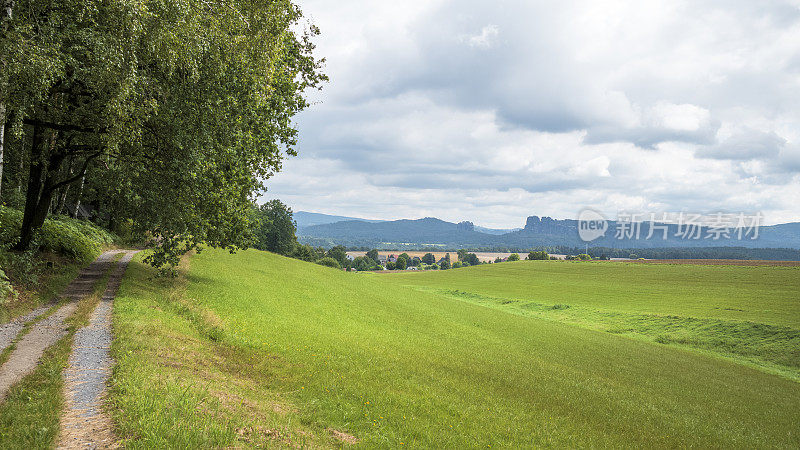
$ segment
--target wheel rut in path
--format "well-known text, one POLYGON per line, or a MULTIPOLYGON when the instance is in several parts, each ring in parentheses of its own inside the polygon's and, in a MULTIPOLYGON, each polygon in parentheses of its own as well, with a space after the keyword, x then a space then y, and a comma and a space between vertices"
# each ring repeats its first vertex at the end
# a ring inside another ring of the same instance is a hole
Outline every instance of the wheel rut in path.
POLYGON ((100 302, 92 314, 89 325, 78 330, 74 338, 69 365, 64 373, 66 402, 65 408, 61 418, 61 428, 57 448, 107 448, 116 447, 113 431, 113 423, 109 415, 103 410, 102 405, 113 364, 109 351, 112 339, 111 327, 113 302, 120 285, 128 264, 137 251, 128 251, 120 260, 111 275, 100 302))
MULTIPOLYGON (((17 344, 7 360, 0 368, 0 402, 2 402, 10 388, 35 369, 44 351, 67 334, 68 327, 64 321, 76 310, 78 300, 92 293, 95 285, 113 264, 115 255, 122 250, 111 250, 103 253, 87 267, 65 288, 60 297, 69 301, 61 306, 51 315, 35 323, 17 344)), ((47 306, 38 309, 29 314, 3 326, 0 330, 0 346, 4 348, 10 345, 24 327, 26 323, 36 319, 51 307, 47 306)))

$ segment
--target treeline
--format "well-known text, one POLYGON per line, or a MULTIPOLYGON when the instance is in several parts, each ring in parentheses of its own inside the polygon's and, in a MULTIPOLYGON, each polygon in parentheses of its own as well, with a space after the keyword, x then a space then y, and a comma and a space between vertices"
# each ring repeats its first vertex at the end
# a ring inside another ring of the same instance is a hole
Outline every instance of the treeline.
MULTIPOLYGON (((335 268, 360 271, 383 270, 406 270, 410 268, 421 270, 444 270, 488 263, 480 260, 476 254, 465 249, 453 250, 456 260, 452 262, 450 252, 438 260, 433 253, 429 252, 420 257, 413 257, 404 252, 398 254, 393 260, 380 257, 378 249, 361 247, 349 249, 340 245, 327 248, 299 243, 296 235, 297 228, 292 209, 276 199, 259 206, 254 205, 250 212, 251 227, 249 231, 251 244, 254 248, 335 268), (364 251, 365 255, 352 258, 347 255, 348 251, 364 251)), ((546 251, 531 251, 524 259, 533 260, 546 260, 551 258, 546 251)), ((505 259, 498 258, 493 262, 517 261, 521 259, 519 254, 514 253, 505 259)))
POLYGON ((174 2, 79 0, 5 0, 0 13, 0 203, 22 212, 13 248, 20 252, 38 244, 36 236, 50 215, 64 215, 86 218, 114 231, 124 229, 147 238, 156 249, 147 259, 156 266, 177 263, 181 254, 202 245, 235 249, 248 245, 252 200, 263 189, 265 180, 281 169, 283 158, 296 154, 297 133, 292 118, 308 106, 304 91, 316 88, 324 81, 311 39, 319 32, 314 26, 299 26, 303 13, 290 1, 234 0, 222 3, 197 0, 174 2))
MULTIPOLYGON (((800 261, 800 250, 783 248, 714 247, 680 248, 630 248, 588 247, 588 254, 594 258, 599 259, 604 256, 608 258, 683 259, 722 259, 745 260, 767 260, 800 261)), ((576 256, 587 252, 586 247, 554 246, 526 247, 472 247, 467 250, 472 252, 518 253, 522 254, 532 251, 542 251, 549 254, 570 255, 576 256)), ((425 246, 410 246, 403 251, 420 251, 455 252, 457 249, 425 246)), ((349 247, 348 250, 363 251, 370 247, 357 246, 359 247, 349 247)), ((381 251, 392 251, 392 248, 380 248, 381 251)))
MULTIPOLYGON (((597 247, 588 249, 588 254, 595 258, 600 258, 604 256, 611 258, 628 258, 635 259, 639 258, 652 259, 718 259, 753 260, 800 261, 800 250, 779 248, 715 247, 683 248, 624 249, 597 247)), ((563 254, 574 254, 583 253, 585 249, 577 248, 570 248, 563 254)))

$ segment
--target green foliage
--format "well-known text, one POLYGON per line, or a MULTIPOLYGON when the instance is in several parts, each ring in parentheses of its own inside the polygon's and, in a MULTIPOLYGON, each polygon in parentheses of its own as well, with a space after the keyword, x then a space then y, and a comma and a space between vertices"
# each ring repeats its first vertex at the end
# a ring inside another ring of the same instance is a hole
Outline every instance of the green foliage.
MULTIPOLYGON (((19 247, 27 247, 32 231, 41 227, 55 196, 86 178, 86 191, 97 207, 96 214, 113 225, 131 219, 134 234, 149 234, 156 249, 147 259, 154 266, 175 265, 181 254, 201 245, 231 249, 246 247, 250 242, 249 210, 253 197, 264 189, 264 181, 280 170, 284 158, 295 155, 298 134, 293 117, 308 106, 306 90, 318 88, 325 80, 311 40, 319 31, 302 20, 302 11, 290 1, 269 2, 238 0, 221 4, 199 0, 180 2, 73 0, 17 0, 9 31, 0 36, 0 58, 5 66, 0 73, 0 98, 13 120, 8 156, 29 166, 33 189, 26 193, 27 215, 19 247)), ((71 200, 78 200, 77 187, 70 192, 71 200)))
POLYGON ((593 258, 588 254, 583 253, 576 256, 576 259, 583 261, 590 260, 593 258))
POLYGON ((388 261, 386 264, 386 269, 389 270, 395 270, 396 268, 396 263, 394 262, 388 261))
POLYGON ((253 214, 254 218, 253 247, 262 250, 269 251, 283 255, 290 255, 297 248, 296 227, 291 209, 276 198, 254 209, 253 214))
POLYGON ((510 262, 515 261, 519 261, 520 259, 520 258, 519 254, 515 253, 513 253, 509 255, 507 260, 510 262))
POLYGON ((304 261, 313 262, 325 256, 325 252, 324 249, 312 247, 313 246, 300 244, 298 242, 295 247, 291 256, 304 261))
POLYGON ((452 268, 454 269, 463 267, 463 263, 461 261, 457 261, 452 264, 452 268))
POLYGON ((341 246, 335 246, 327 251, 326 256, 332 258, 338 262, 341 267, 347 265, 348 261, 347 255, 345 247, 341 246))
POLYGON ((463 255, 463 259, 461 256, 459 258, 462 263, 463 264, 472 266, 473 265, 477 265, 481 264, 479 259, 475 253, 467 253, 463 255))
POLYGON ((395 263, 395 269, 398 270, 405 270, 408 266, 408 261, 407 254, 403 254, 407 256, 400 255, 397 259, 395 263))
POLYGON ((377 270, 381 269, 380 265, 375 261, 368 257, 364 256, 360 256, 355 258, 350 265, 360 271, 377 270))
POLYGON ((16 292, 12 285, 10 281, 1 268, 0 270, 0 305, 4 304, 11 296, 12 300, 16 295, 16 292))
POLYGON ((527 260, 548 260, 549 256, 547 252, 545 251, 532 251, 527 255, 527 260))
MULTIPOLYGON (((90 262, 101 252, 104 247, 112 244, 117 239, 111 233, 87 221, 57 216, 46 220, 39 234, 37 241, 42 250, 54 252, 81 262, 90 262)), ((18 238, 18 233, 22 218, 22 213, 17 210, 0 206, 0 222, 3 226, 0 238, 5 245, 12 245, 18 238)), ((23 254, 34 255, 32 251, 23 254)))
POLYGON ((421 262, 425 264, 433 264, 437 261, 436 260, 435 256, 431 253, 427 253, 421 258, 421 262))
POLYGON ((316 263, 323 266, 339 269, 342 267, 340 263, 335 259, 331 257, 326 257, 319 259, 316 263))
POLYGON ((379 254, 377 249, 370 249, 366 254, 366 256, 376 262, 380 261, 379 260, 379 254))
POLYGON ((451 265, 449 259, 444 259, 440 264, 440 269, 442 270, 446 270, 451 268, 451 265))

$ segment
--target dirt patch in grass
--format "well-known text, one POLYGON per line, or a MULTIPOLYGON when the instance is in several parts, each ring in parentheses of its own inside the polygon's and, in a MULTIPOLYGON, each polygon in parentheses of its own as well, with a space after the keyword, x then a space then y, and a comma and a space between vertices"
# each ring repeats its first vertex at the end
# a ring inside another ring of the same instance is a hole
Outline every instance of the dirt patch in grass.
POLYGON ((338 430, 332 429, 328 430, 333 438, 341 442, 349 445, 353 445, 357 443, 358 439, 354 436, 344 432, 338 430))

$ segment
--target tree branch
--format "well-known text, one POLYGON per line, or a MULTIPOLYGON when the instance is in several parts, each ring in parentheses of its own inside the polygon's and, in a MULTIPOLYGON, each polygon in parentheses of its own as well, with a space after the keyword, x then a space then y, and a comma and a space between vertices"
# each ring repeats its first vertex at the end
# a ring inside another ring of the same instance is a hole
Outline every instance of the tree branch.
POLYGON ((85 174, 91 161, 96 158, 103 154, 102 150, 88 156, 84 162, 81 168, 77 173, 77 174, 58 183, 53 184, 50 188, 51 190, 55 190, 61 187, 75 182, 82 178, 85 174))
POLYGON ((103 129, 98 129, 68 124, 61 124, 43 121, 32 119, 24 119, 23 123, 27 125, 32 125, 50 129, 60 131, 70 131, 86 133, 103 133, 107 130, 103 129))

